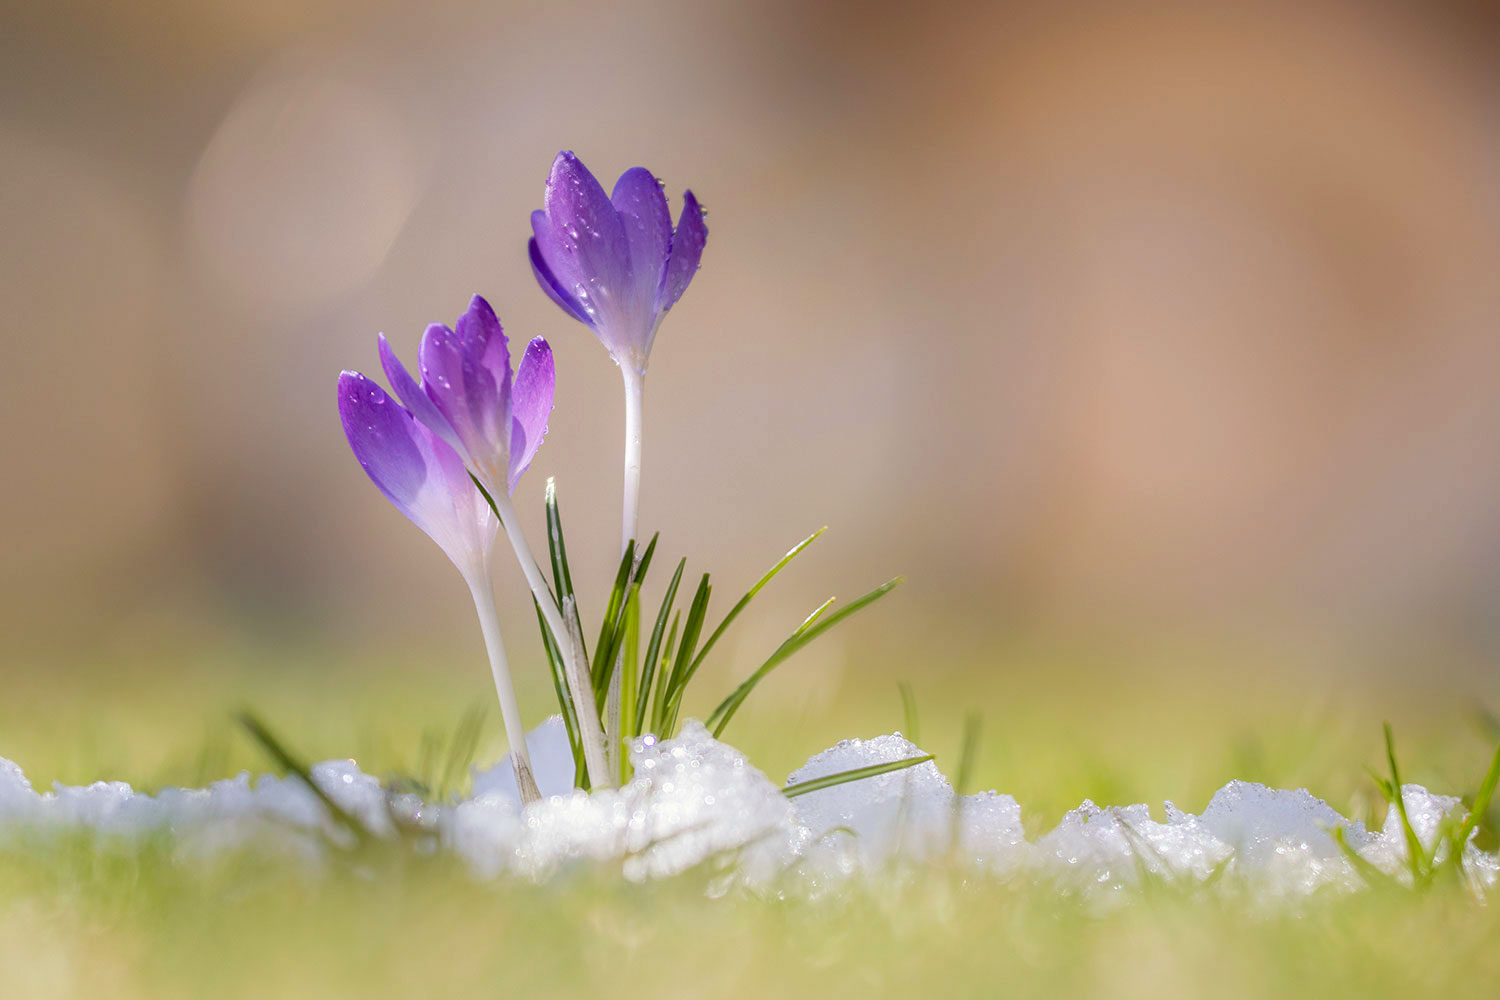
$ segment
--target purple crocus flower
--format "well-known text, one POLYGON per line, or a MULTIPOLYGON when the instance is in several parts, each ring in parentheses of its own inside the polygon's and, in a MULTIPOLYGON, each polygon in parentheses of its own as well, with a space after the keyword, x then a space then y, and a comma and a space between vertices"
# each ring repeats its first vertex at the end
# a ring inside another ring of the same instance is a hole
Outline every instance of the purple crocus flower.
POLYGON ((452 447, 492 496, 510 495, 532 461, 545 436, 554 396, 555 372, 550 346, 540 336, 529 343, 513 378, 507 338, 489 302, 477 295, 452 329, 439 323, 428 326, 418 349, 419 384, 400 363, 383 334, 378 339, 381 363, 393 389, 419 422, 452 447))
POLYGON ((556 156, 546 187, 543 209, 532 213, 533 236, 529 245, 530 261, 540 286, 565 312, 592 328, 618 364, 644 374, 657 329, 665 313, 679 300, 697 270, 707 236, 701 208, 691 190, 685 192, 678 224, 674 232, 663 189, 650 171, 638 166, 623 173, 608 198, 599 182, 571 151, 563 151, 556 156))
MULTIPOLYGON (((550 630, 562 645, 569 687, 578 705, 592 698, 580 652, 574 648, 560 609, 548 588, 515 515, 511 495, 543 442, 554 400, 555 370, 550 346, 540 336, 530 342, 513 376, 506 335, 490 304, 477 294, 453 328, 432 323, 423 335, 418 351, 419 383, 399 361, 383 334, 377 339, 382 366, 395 392, 409 408, 414 420, 465 467, 485 489, 550 630)), ((594 787, 609 786, 603 763, 603 737, 596 720, 581 712, 585 753, 594 787)), ((472 482, 464 484, 477 495, 472 482)))
POLYGON ((621 551, 638 535, 645 375, 655 336, 664 315, 679 300, 698 269, 707 235, 703 211, 689 189, 675 231, 661 185, 646 168, 634 167, 620 176, 610 197, 574 153, 562 150, 555 159, 546 186, 543 209, 533 212, 529 255, 535 276, 545 293, 566 312, 591 328, 619 366, 624 379, 626 406, 621 551))
POLYGON ((338 409, 347 439, 364 471, 391 503, 436 542, 468 581, 488 577, 490 552, 499 522, 472 482, 460 456, 446 442, 418 420, 374 382, 359 372, 343 371, 338 382, 338 409))
MULTIPOLYGON (((426 395, 401 368, 381 337, 382 357, 399 391, 420 410, 416 416, 363 374, 345 370, 338 383, 338 407, 345 434, 361 466, 386 498, 442 548, 467 582, 480 620, 523 804, 539 799, 525 742, 525 733, 503 646, 490 571, 490 553, 500 521, 470 475, 464 456, 479 455, 479 469, 500 471, 501 496, 509 504, 509 491, 541 441, 552 399, 552 363, 544 342, 530 369, 523 360, 528 406, 520 416, 511 415, 512 382, 502 334, 496 352, 495 339, 487 330, 457 340, 475 351, 473 364, 463 346, 454 348, 455 335, 443 327, 428 330, 436 364, 445 365, 433 379, 440 391, 426 395), (481 436, 497 426, 513 431, 497 445, 481 436)), ((494 316, 478 297, 465 318, 477 312, 494 316)))

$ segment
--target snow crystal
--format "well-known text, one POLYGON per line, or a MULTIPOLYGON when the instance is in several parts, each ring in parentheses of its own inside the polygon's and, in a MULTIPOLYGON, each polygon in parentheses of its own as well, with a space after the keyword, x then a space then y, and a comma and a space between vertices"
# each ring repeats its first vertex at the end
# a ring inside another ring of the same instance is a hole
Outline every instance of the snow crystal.
MULTIPOLYGON (((636 741, 630 750, 635 777, 622 788, 587 793, 571 790, 571 755, 566 794, 554 794, 522 811, 512 782, 496 779, 490 792, 456 806, 445 829, 445 842, 481 875, 490 876, 505 872, 539 878, 572 861, 622 859, 626 878, 638 879, 676 874, 719 857, 736 860, 745 877, 763 882, 792 860, 803 832, 796 823, 791 802, 735 749, 713 739, 699 722, 689 720, 679 738, 659 742, 649 736, 636 741)), ((504 761, 486 775, 511 772, 509 761, 504 761)), ((528 748, 536 752, 540 745, 528 737, 528 748)))
POLYGON ((1119 889, 1152 878, 1173 882, 1208 880, 1235 853, 1198 818, 1171 809, 1166 823, 1154 822, 1146 805, 1102 808, 1088 800, 1065 815, 1059 825, 1038 840, 1033 866, 1040 874, 1053 876, 1063 885, 1079 889, 1119 889))
MULTIPOLYGON (((932 761, 809 793, 795 799, 797 815, 820 843, 843 846, 850 840, 859 865, 866 871, 874 871, 893 858, 923 862, 950 847, 956 799, 954 789, 932 761), (833 836, 845 832, 847 839, 833 836)), ((925 755, 922 750, 898 734, 863 740, 846 740, 810 759, 788 777, 788 787, 844 771, 925 755)))
MULTIPOLYGON (((1028 841, 1017 801, 994 791, 960 797, 932 761, 790 798, 733 747, 715 740, 701 724, 690 720, 675 740, 644 737, 631 746, 632 779, 620 788, 587 793, 572 789, 573 758, 561 720, 555 716, 528 734, 527 742, 543 799, 522 809, 508 759, 474 775, 472 797, 458 803, 424 803, 414 795, 392 795, 351 760, 325 761, 311 770, 319 789, 365 833, 380 838, 415 833, 414 844, 453 852, 478 878, 513 877, 542 879, 575 865, 615 865, 629 879, 661 878, 704 867, 719 889, 737 881, 755 891, 817 895, 853 878, 887 878, 929 864, 949 865, 989 878, 1040 881, 1097 900, 1110 900, 1149 880, 1184 885, 1237 884, 1266 900, 1299 898, 1319 890, 1356 891, 1364 882, 1331 834, 1336 829, 1364 861, 1398 878, 1406 877, 1408 843, 1394 807, 1377 833, 1347 819, 1305 789, 1286 791, 1234 780, 1215 793, 1200 817, 1165 802, 1160 822, 1146 805, 1100 806, 1087 800, 1042 836, 1028 841)), ((180 859, 209 858, 231 849, 269 850, 319 863, 331 846, 348 846, 354 836, 299 779, 242 774, 201 789, 167 789, 150 796, 117 781, 36 791, 16 764, 0 759, 0 836, 28 831, 84 830, 111 837, 169 836, 180 859)), ((895 734, 844 742, 814 756, 788 779, 792 786, 842 771, 922 755, 919 747, 895 734)), ((1461 801, 1406 784, 1402 800, 1423 848, 1431 851, 1445 829, 1464 815, 1461 801)), ((1469 842, 1463 849, 1463 872, 1476 892, 1500 883, 1500 860, 1469 842)))

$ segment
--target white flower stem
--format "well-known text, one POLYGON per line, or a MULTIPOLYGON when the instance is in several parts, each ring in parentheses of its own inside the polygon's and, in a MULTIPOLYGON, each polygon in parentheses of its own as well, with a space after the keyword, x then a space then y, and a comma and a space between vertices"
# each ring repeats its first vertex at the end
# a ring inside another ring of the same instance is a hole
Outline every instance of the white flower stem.
POLYGON ((492 500, 529 586, 556 641, 564 661, 564 673, 573 702, 589 780, 593 789, 615 787, 605 758, 605 743, 588 671, 582 662, 580 646, 575 639, 575 629, 570 628, 556 604, 520 527, 518 518, 508 492, 502 488, 492 492, 492 500))
POLYGON ((624 379, 625 403, 624 475, 621 554, 633 539, 638 541, 639 500, 642 460, 643 397, 645 375, 629 363, 619 365, 624 379))
POLYGON ((468 581, 482 629, 501 710, 502 720, 510 747, 510 755, 522 804, 539 801, 541 797, 534 778, 519 708, 511 679, 495 605, 493 589, 487 570, 468 581))

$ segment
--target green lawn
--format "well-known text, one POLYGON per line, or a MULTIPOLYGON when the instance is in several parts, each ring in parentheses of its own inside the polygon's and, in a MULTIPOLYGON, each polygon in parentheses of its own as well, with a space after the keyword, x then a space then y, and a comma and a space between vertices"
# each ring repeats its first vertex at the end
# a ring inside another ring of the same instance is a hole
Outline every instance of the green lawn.
MULTIPOLYGON (((960 881, 947 870, 918 871, 831 902, 707 896, 705 872, 643 887, 622 883, 615 870, 575 871, 547 885, 476 884, 447 860, 377 853, 314 877, 294 862, 225 857, 209 868, 175 864, 167 844, 123 845, 74 840, 42 846, 13 842, 0 853, 0 997, 318 997, 584 995, 584 991, 643 991, 655 996, 1084 995, 1155 997, 1489 995, 1500 982, 1500 917, 1446 884, 1427 893, 1371 892, 1269 913, 1244 901, 1155 889, 1104 913, 1043 888, 960 881)), ((776 780, 839 737, 883 733, 903 726, 896 679, 909 679, 919 700, 920 741, 953 773, 964 715, 977 708, 985 720, 975 783, 1015 794, 1031 831, 1043 831, 1086 796, 1106 805, 1169 799, 1194 812, 1230 777, 1310 789, 1348 815, 1378 820, 1384 809, 1365 770, 1381 764, 1380 721, 1395 723, 1407 779, 1453 794, 1472 792, 1494 748, 1474 700, 1329 679, 1312 689, 1291 672, 1254 674, 1222 663, 1211 684, 1121 659, 1018 647, 993 650, 960 671, 891 664, 855 643, 848 657, 877 667, 802 678, 791 665, 725 734, 776 780)), ((313 648, 296 654, 247 652, 202 671, 190 660, 21 671, 0 710, 0 755, 20 762, 36 784, 120 777, 145 787, 202 781, 269 765, 227 718, 232 708, 253 706, 307 757, 357 756, 365 770, 388 774, 413 768, 426 733, 444 733, 486 695, 484 671, 390 653, 346 663, 313 648)), ((492 712, 478 758, 487 763, 504 751, 492 712)), ((542 683, 521 690, 529 716, 539 720, 548 707, 542 683)))

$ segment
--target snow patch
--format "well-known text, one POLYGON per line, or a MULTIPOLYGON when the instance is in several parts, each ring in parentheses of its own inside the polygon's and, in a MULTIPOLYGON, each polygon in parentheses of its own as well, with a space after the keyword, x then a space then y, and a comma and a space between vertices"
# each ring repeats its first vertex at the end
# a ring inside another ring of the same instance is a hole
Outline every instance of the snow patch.
MULTIPOLYGON (((1165 804, 1161 823, 1144 804, 1102 807, 1087 800, 1035 841, 1025 837, 1020 807, 1011 796, 990 792, 959 797, 933 761, 790 798, 733 747, 715 740, 699 722, 689 721, 675 740, 643 737, 630 748, 634 776, 624 787, 587 793, 572 789, 573 759, 562 721, 553 716, 526 738, 543 800, 522 809, 508 758, 474 775, 472 798, 453 804, 425 803, 413 795, 392 795, 352 760, 323 761, 311 770, 319 789, 374 837, 410 836, 418 849, 451 851, 478 877, 544 879, 573 865, 616 865, 632 881, 707 869, 719 890, 737 882, 755 891, 819 894, 854 878, 884 878, 930 865, 950 865, 978 877, 1046 882, 1093 899, 1111 899, 1148 881, 1185 885, 1236 885, 1268 900, 1301 898, 1319 890, 1354 891, 1364 883, 1331 835, 1336 828, 1363 860, 1398 878, 1404 878, 1408 846, 1395 808, 1377 833, 1349 820, 1305 789, 1287 791, 1234 780, 1215 793, 1201 816, 1165 804)), ((0 758, 0 840, 69 830, 123 838, 169 836, 182 859, 207 858, 229 850, 269 850, 317 862, 352 836, 314 793, 295 778, 241 775, 198 789, 166 789, 152 796, 115 781, 35 791, 18 765, 0 758)), ((788 778, 792 786, 841 771, 922 755, 922 749, 898 734, 843 742, 815 756, 788 778)), ((1461 801, 1408 783, 1402 798, 1419 839, 1428 851, 1464 813, 1461 801)), ((1491 890, 1500 879, 1500 860, 1470 843, 1464 846, 1463 871, 1475 891, 1491 890)))

